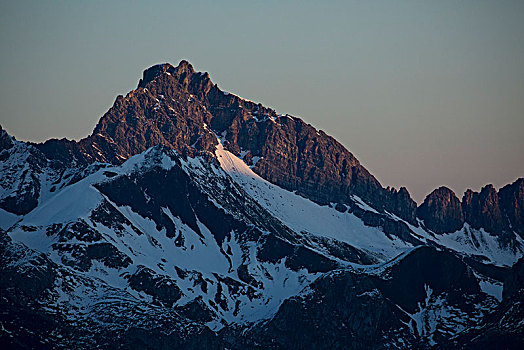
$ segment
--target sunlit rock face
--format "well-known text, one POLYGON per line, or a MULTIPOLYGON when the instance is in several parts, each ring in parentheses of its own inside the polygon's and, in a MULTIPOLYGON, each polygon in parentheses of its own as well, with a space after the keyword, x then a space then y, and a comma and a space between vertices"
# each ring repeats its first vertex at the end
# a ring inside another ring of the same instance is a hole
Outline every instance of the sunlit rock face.
POLYGON ((464 217, 459 199, 458 199, 453 191, 446 187, 440 187, 427 196, 422 204, 418 209, 417 215, 425 222, 427 228, 437 233, 441 233, 454 232, 462 228, 464 221, 464 217))

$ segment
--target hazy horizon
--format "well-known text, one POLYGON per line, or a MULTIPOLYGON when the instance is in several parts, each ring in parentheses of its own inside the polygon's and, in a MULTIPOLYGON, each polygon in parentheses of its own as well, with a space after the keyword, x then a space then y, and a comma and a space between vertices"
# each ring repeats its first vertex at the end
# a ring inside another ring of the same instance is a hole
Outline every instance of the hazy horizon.
POLYGON ((0 4, 2 57, 0 95, 0 125, 19 140, 38 142, 51 138, 79 139, 90 134, 98 120, 112 105, 117 95, 124 95, 136 87, 143 70, 154 64, 168 62, 176 66, 181 59, 187 59, 197 71, 207 71, 220 88, 285 113, 298 117, 331 135, 349 149, 384 186, 406 187, 419 204, 429 192, 442 185, 450 187, 460 199, 467 187, 477 191, 485 184, 492 183, 498 188, 524 176, 524 31, 524 3, 516 1, 417 2, 405 1, 301 3, 269 2, 262 4, 198 2, 160 2, 129 5, 125 2, 105 2, 73 3, 20 1, 0 4))

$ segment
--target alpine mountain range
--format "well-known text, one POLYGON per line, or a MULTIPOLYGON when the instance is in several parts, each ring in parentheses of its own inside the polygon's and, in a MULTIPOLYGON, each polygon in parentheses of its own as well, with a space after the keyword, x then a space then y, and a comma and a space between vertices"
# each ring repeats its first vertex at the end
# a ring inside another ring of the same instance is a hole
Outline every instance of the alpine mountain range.
POLYGON ((147 68, 134 91, 117 97, 112 107, 102 116, 91 135, 78 141, 52 139, 43 143, 19 142, 0 127, 0 342, 3 349, 473 349, 523 349, 524 338, 524 177, 497 190, 489 184, 477 192, 468 189, 460 199, 450 188, 440 187, 427 196, 419 207, 405 188, 384 188, 339 141, 301 120, 221 90, 206 73, 196 72, 188 61, 183 61, 176 67, 166 63, 147 68))

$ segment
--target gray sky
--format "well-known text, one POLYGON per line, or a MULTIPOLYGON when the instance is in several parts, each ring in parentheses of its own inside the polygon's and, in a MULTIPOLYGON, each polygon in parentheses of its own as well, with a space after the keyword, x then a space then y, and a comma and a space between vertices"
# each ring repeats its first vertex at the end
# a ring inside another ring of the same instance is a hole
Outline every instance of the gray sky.
POLYGON ((418 202, 437 186, 448 185, 460 198, 467 187, 477 190, 487 182, 499 187, 524 175, 524 1, 247 1, 76 1, 2 1, 0 5, 0 124, 20 140, 40 141, 53 137, 78 139, 90 134, 97 121, 112 104, 116 96, 135 88, 143 70, 156 63, 169 62, 176 65, 181 59, 188 59, 197 70, 209 71, 212 79, 223 89, 301 118, 337 138, 386 186, 406 186, 418 202))

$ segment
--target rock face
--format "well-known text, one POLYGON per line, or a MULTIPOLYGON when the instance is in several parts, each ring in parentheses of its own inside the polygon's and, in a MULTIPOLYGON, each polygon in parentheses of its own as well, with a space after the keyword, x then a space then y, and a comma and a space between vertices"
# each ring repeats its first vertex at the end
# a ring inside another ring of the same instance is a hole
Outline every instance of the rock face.
POLYGON ((507 223, 503 219, 499 204, 499 197, 495 189, 492 185, 484 186, 479 194, 470 190, 466 191, 463 198, 462 204, 465 220, 467 222, 474 228, 483 228, 487 231, 495 233, 500 233, 507 228, 507 223))
POLYGON ((468 350, 496 348, 502 349, 515 350, 521 349, 524 344, 524 324, 522 321, 524 318, 524 258, 522 258, 510 269, 509 274, 504 283, 503 296, 502 302, 478 324, 463 331, 449 341, 442 344, 441 348, 446 349, 464 349, 468 350))
POLYGON ((2 175, 0 179, 0 208, 12 213, 19 215, 27 214, 37 206, 41 187, 40 177, 42 173, 42 169, 47 166, 48 161, 43 154, 33 147, 16 141, 0 128, 0 172, 2 175))
POLYGON ((458 297, 463 294, 475 294, 480 292, 478 282, 474 276, 472 270, 458 258, 453 254, 447 251, 439 252, 432 248, 428 247, 419 247, 409 254, 397 264, 387 268, 387 274, 390 278, 378 280, 377 283, 388 297, 397 304, 402 306, 403 309, 410 312, 415 312, 418 306, 418 301, 423 300, 427 295, 427 286, 430 286, 434 293, 439 294, 446 291, 451 298, 458 300, 458 297))
POLYGON ((524 257, 523 257, 513 265, 511 271, 505 281, 504 280, 503 297, 505 300, 510 299, 516 297, 522 301, 524 298, 524 257))
POLYGON ((391 194, 390 199, 390 204, 386 207, 391 208, 393 213, 398 213, 399 217, 403 218, 410 223, 416 223, 416 214, 417 206, 415 201, 411 197, 406 187, 402 187, 397 191, 396 189, 392 188, 389 189, 391 194))
POLYGON ((524 178, 520 178, 513 183, 502 187, 498 193, 491 184, 483 187, 480 192, 475 192, 469 189, 464 193, 461 203, 452 191, 445 187, 441 187, 430 194, 417 210, 417 214, 420 219, 424 220, 427 227, 436 233, 451 233, 461 228, 465 222, 475 229, 483 229, 487 232, 500 236, 513 231, 523 236, 524 210, 524 178))
POLYGON ((424 221, 427 228, 437 233, 453 232, 459 230, 464 225, 464 218, 460 202, 453 191, 446 187, 440 187, 427 196, 422 205, 418 208, 417 213, 420 218, 424 221))
POLYGON ((13 143, 10 136, 7 133, 0 125, 0 152, 1 152, 10 148, 13 146, 13 143))
POLYGON ((499 198, 502 209, 509 221, 509 226, 523 238, 524 238, 524 178, 519 178, 515 182, 500 189, 499 194, 499 198))

